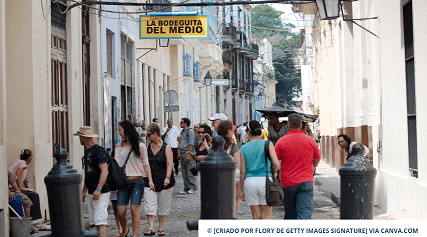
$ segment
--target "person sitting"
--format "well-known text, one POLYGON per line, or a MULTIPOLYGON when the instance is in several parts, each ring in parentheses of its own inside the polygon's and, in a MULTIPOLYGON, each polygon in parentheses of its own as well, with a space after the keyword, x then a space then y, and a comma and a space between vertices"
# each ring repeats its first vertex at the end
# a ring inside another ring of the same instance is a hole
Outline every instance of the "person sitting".
MULTIPOLYGON (((17 178, 15 174, 11 171, 9 169, 8 174, 8 183, 11 188, 8 190, 9 204, 20 216, 30 217, 30 207, 32 206, 32 202, 31 201, 28 197, 21 193, 18 187, 16 182, 17 178)), ((10 212, 11 216, 17 216, 13 213, 15 212, 10 212)))
MULTIPOLYGON (((357 143, 358 142, 352 142, 351 138, 345 134, 340 134, 337 139, 338 141, 338 145, 342 147, 345 151, 345 156, 347 160, 351 156, 352 150, 353 145, 357 143)), ((367 159, 369 160, 370 156, 369 150, 365 145, 364 147, 364 152, 363 156, 367 159)))
POLYGON ((33 158, 33 152, 29 149, 23 149, 20 154, 20 158, 15 161, 10 168, 10 171, 17 176, 17 183, 18 189, 28 197, 31 201, 33 205, 30 208, 30 216, 32 219, 34 227, 40 228, 40 224, 36 221, 42 218, 40 206, 40 201, 38 192, 30 191, 28 188, 28 184, 26 176, 27 166, 32 162, 33 158))

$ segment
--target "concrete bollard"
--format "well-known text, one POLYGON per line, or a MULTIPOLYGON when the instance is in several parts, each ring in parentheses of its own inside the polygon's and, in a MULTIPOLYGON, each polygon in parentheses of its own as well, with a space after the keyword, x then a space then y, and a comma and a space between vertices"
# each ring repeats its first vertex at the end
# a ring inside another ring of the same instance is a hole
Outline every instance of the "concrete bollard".
MULTIPOLYGON (((201 219, 235 219, 235 192, 236 194, 235 185, 235 171, 238 163, 223 149, 224 140, 221 136, 217 136, 212 139, 213 149, 209 153, 204 160, 199 163, 201 189, 201 219)), ((189 230, 198 230, 198 220, 187 220, 187 226, 189 230)))
POLYGON ((375 180, 377 171, 367 159, 363 155, 365 149, 363 145, 358 143, 353 146, 351 156, 344 165, 340 168, 339 172, 341 179, 341 196, 340 219, 373 219, 373 200, 375 180))
POLYGON ((56 237, 81 237, 98 236, 98 231, 84 231, 83 224, 82 199, 81 192, 82 187, 81 183, 83 178, 81 174, 67 162, 68 152, 64 149, 60 149, 54 153, 57 163, 47 175, 44 180, 47 190, 52 232, 51 236, 56 237))

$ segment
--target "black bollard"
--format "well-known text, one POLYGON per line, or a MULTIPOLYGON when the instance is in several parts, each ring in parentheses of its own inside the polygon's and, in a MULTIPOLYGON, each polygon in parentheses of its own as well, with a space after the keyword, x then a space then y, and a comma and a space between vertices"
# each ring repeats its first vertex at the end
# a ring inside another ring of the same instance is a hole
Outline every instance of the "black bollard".
POLYGON ((81 237, 98 236, 98 231, 84 231, 84 227, 82 207, 82 197, 81 195, 82 187, 81 183, 83 178, 81 174, 67 162, 68 152, 64 149, 60 149, 55 152, 55 156, 57 163, 44 179, 47 189, 52 232, 51 236, 56 237, 81 237))
MULTIPOLYGON (((224 140, 221 136, 217 136, 212 139, 213 148, 209 153, 204 160, 199 163, 200 174, 201 206, 201 219, 235 219, 235 206, 236 208, 235 197, 236 193, 235 186, 235 171, 238 163, 223 149, 224 140)), ((187 226, 189 230, 198 230, 198 220, 187 220, 187 226)))
POLYGON ((361 143, 356 143, 352 148, 351 156, 344 165, 340 168, 339 173, 341 177, 341 196, 340 219, 373 219, 373 201, 375 178, 377 171, 368 160, 363 155, 365 147, 361 143))

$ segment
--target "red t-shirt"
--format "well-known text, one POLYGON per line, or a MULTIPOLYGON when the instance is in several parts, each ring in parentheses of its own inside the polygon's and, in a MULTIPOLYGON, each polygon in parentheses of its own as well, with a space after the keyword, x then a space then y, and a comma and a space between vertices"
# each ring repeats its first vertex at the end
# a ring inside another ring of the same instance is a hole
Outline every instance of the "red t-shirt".
POLYGON ((279 160, 281 160, 281 177, 282 187, 288 187, 295 186, 301 183, 310 181, 313 182, 313 176, 314 170, 313 163, 313 159, 320 159, 321 157, 319 149, 314 139, 309 136, 304 134, 302 130, 290 130, 287 134, 279 139, 275 147, 275 151, 279 160))

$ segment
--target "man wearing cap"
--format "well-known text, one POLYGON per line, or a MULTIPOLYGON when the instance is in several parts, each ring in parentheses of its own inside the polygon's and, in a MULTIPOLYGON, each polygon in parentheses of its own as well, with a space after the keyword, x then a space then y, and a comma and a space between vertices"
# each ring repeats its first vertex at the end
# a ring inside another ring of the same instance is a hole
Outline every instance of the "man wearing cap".
POLYGON ((81 145, 83 145, 85 150, 83 160, 85 172, 84 186, 82 192, 83 203, 88 197, 88 202, 89 220, 90 224, 96 226, 100 237, 106 237, 108 213, 107 211, 110 197, 109 190, 105 184, 108 174, 107 157, 104 148, 94 143, 93 137, 98 137, 98 135, 93 133, 92 127, 87 126, 83 126, 74 135, 79 137, 81 145), (87 191, 89 194, 87 197, 87 191))
POLYGON ((227 116, 225 114, 221 113, 218 113, 216 114, 212 117, 209 118, 210 121, 212 121, 212 126, 214 127, 214 131, 213 132, 214 136, 218 136, 217 132, 216 132, 219 125, 222 121, 226 121, 227 120, 227 116))
POLYGON ((285 121, 281 122, 279 120, 279 115, 276 113, 271 113, 266 116, 268 120, 268 125, 269 123, 268 130, 268 140, 272 142, 275 146, 279 139, 287 134, 289 130, 286 122, 285 121))

